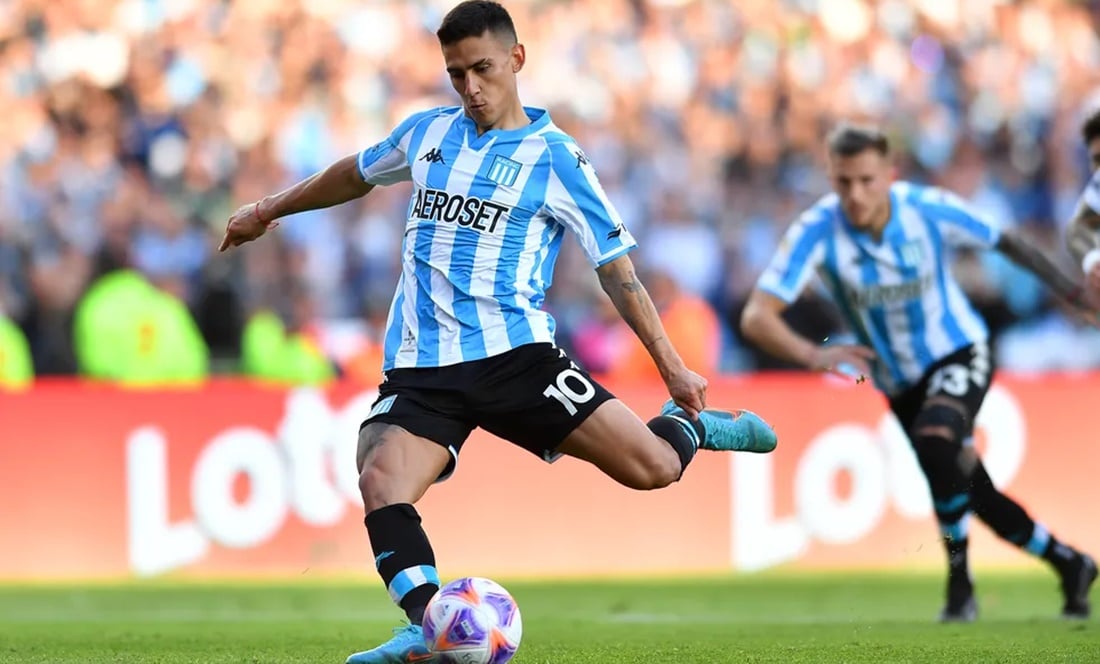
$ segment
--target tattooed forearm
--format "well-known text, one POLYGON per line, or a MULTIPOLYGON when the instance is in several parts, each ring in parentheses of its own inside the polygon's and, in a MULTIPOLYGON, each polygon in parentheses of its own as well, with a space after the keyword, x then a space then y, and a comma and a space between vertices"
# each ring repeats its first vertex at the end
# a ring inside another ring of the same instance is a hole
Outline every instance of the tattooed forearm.
POLYGON ((597 271, 601 286, 613 303, 621 317, 630 327, 652 356, 663 374, 683 365, 679 357, 668 341, 658 312, 645 288, 636 275, 630 259, 625 256, 599 267, 597 271))
POLYGON ((1075 304, 1080 297, 1080 287, 1076 282, 1067 276, 1042 252, 1012 233, 1005 232, 997 246, 1002 253, 1019 265, 1030 271, 1038 277, 1059 297, 1075 304))

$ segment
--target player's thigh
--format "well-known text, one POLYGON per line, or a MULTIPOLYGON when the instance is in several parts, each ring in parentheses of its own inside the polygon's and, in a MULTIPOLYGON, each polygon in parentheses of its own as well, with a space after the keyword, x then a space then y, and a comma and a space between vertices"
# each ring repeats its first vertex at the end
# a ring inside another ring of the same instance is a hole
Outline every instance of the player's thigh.
POLYGON ((910 421, 905 424, 907 433, 919 457, 923 452, 918 446, 930 436, 934 439, 944 439, 960 445, 957 462, 959 469, 968 477, 980 461, 973 443, 973 435, 977 416, 990 386, 993 371, 986 346, 982 344, 962 349, 945 358, 932 367, 922 381, 915 402, 919 404, 910 421))
POLYGON ((679 458, 670 446, 656 437, 639 417, 557 348, 547 345, 517 350, 502 358, 500 369, 488 383, 495 386, 478 394, 479 426, 549 461, 568 455, 593 463, 606 474, 625 485, 638 488, 661 486, 675 479, 682 469, 679 458))
POLYGON ((654 483, 661 484, 659 478, 676 479, 682 470, 679 457, 670 445, 656 436, 636 413, 616 398, 604 403, 567 436, 557 449, 558 453, 588 461, 616 480, 629 486, 646 486, 654 483))
POLYGON ((404 463, 403 454, 415 454, 429 464, 443 458, 443 466, 433 479, 444 480, 454 471, 461 448, 475 425, 467 417, 462 393, 450 387, 458 380, 444 371, 394 370, 389 373, 388 380, 380 386, 378 397, 360 428, 360 436, 357 451, 357 466, 361 473, 369 466, 377 467, 383 460, 395 459, 394 463, 404 463))

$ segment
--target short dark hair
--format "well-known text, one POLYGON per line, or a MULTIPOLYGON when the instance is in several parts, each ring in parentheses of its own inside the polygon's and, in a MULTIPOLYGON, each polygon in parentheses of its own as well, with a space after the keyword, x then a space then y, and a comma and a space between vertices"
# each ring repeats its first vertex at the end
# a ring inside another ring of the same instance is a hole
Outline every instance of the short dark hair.
POLYGON ((471 37, 479 37, 488 31, 496 35, 511 40, 513 44, 519 41, 511 16, 501 4, 488 0, 466 0, 453 8, 447 13, 436 33, 441 45, 450 45, 471 37))
POLYGON ((1085 120, 1081 128, 1081 134, 1083 139, 1086 144, 1090 143, 1095 139, 1100 137, 1100 107, 1091 113, 1085 120))
POLYGON ((846 123, 842 123, 832 130, 826 138, 826 144, 830 154, 843 157, 851 157, 859 154, 867 150, 873 150, 883 156, 889 155, 890 149, 889 141, 885 133, 876 127, 846 123))

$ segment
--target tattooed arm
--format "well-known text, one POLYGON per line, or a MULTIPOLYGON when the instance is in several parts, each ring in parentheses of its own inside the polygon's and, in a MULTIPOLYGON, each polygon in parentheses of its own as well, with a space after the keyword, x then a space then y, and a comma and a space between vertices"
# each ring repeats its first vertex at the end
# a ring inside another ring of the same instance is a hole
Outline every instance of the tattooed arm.
POLYGON ((597 274, 602 288, 612 301, 623 320, 629 325, 645 346, 666 382, 670 376, 686 369, 683 361, 668 339, 656 308, 646 290, 637 277, 631 259, 624 255, 597 268, 597 274))
POLYGON ((1083 289, 1078 283, 1066 275, 1042 252, 1014 233, 1003 231, 995 248, 1014 262, 1035 274, 1043 282, 1060 298, 1079 308, 1085 308, 1089 306, 1084 299, 1083 289))

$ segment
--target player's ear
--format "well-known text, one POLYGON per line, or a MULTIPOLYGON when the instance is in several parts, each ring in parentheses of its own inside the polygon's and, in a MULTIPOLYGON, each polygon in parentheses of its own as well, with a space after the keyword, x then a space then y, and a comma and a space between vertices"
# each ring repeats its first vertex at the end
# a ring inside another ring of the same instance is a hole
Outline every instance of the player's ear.
POLYGON ((517 43, 512 47, 510 57, 510 62, 513 73, 518 73, 524 66, 526 58, 525 48, 523 44, 517 43))

